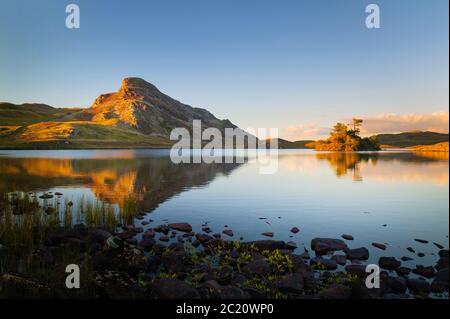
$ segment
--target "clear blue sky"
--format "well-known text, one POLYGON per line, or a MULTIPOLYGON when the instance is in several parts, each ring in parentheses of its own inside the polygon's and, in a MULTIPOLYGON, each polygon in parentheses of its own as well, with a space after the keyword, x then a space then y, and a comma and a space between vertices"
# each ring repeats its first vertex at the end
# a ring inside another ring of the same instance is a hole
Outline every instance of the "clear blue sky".
POLYGON ((173 97, 190 105, 206 108, 220 118, 228 118, 241 127, 279 127, 280 131, 289 126, 305 125, 317 128, 329 127, 336 121, 357 115, 370 117, 385 113, 408 114, 427 114, 440 111, 447 112, 449 99, 448 0, 398 0, 392 1, 358 0, 252 1, 224 0, 94 1, 68 0, 50 1, 0 0, 0 100, 17 103, 41 102, 60 107, 89 106, 99 94, 118 90, 122 77, 131 76, 142 77, 173 97), (79 4, 81 11, 81 29, 71 31, 65 27, 65 6, 70 3, 79 4), (381 30, 365 28, 365 6, 376 2, 381 8, 381 30))

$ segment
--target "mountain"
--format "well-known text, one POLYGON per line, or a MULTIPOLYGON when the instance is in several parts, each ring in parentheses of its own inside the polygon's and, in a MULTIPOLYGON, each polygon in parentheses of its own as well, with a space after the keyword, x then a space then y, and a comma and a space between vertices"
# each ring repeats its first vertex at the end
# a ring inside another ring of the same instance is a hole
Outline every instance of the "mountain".
MULTIPOLYGON (((284 139, 278 138, 278 148, 281 149, 314 149, 314 142, 313 140, 309 140, 289 141, 284 139)), ((271 139, 266 141, 266 146, 269 147, 271 142, 273 143, 273 139, 271 139)))
POLYGON ((232 128, 242 135, 246 134, 228 120, 220 120, 205 109, 195 108, 180 102, 161 92, 153 85, 140 78, 125 78, 118 92, 101 94, 89 108, 56 108, 43 104, 28 104, 16 105, 9 103, 0 103, 0 148, 105 148, 170 147, 174 143, 169 139, 172 129, 179 127, 185 128, 192 132, 192 126, 193 120, 201 120, 202 129, 210 128, 217 128, 223 135, 225 128, 232 128))
POLYGON ((95 102, 85 113, 94 122, 112 121, 112 123, 133 128, 144 134, 169 138, 171 130, 176 127, 183 127, 191 130, 193 120, 201 120, 203 128, 214 127, 222 131, 225 127, 236 128, 230 121, 217 119, 214 115, 204 109, 192 107, 182 103, 161 92, 153 85, 139 78, 127 78, 122 81, 122 85, 118 92, 100 95, 95 102))
POLYGON ((379 143, 383 147, 409 147, 421 145, 431 145, 443 142, 449 141, 449 134, 438 133, 434 132, 424 131, 426 132, 418 131, 412 132, 407 132, 396 134, 383 134, 375 135, 379 143))

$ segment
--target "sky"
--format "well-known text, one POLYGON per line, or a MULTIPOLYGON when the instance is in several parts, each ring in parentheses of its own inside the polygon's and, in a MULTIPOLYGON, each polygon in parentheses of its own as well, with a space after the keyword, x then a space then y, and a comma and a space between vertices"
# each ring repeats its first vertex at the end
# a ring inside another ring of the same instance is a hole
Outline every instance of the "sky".
POLYGON ((366 125, 362 127, 365 134, 417 130, 448 132, 449 82, 449 0, 339 0, 295 0, 289 1, 239 0, 141 0, 116 1, 46 0, 37 1, 15 0, 0 0, 0 101, 16 103, 39 102, 58 107, 89 107, 101 93, 117 91, 124 77, 133 76, 141 77, 154 84, 163 92, 189 105, 206 108, 219 118, 228 119, 241 128, 278 128, 280 137, 292 140, 324 137, 337 121, 348 121, 354 116, 364 118, 366 125), (374 2, 380 7, 381 29, 367 29, 365 22, 367 15, 365 7, 374 2), (64 9, 72 2, 80 7, 80 29, 68 29, 65 25, 67 14, 64 9))

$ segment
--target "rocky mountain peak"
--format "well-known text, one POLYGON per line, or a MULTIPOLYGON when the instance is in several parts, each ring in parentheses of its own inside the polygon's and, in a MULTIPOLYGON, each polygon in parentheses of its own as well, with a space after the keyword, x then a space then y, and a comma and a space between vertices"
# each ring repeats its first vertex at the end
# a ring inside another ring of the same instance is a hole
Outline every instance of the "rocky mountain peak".
POLYGON ((103 94, 98 97, 90 108, 85 111, 92 121, 110 125, 126 126, 146 135, 159 136, 168 138, 173 128, 183 127, 189 129, 192 127, 193 120, 201 120, 204 127, 211 127, 218 128, 221 132, 227 127, 235 128, 236 126, 227 120, 223 121, 217 118, 205 109, 195 108, 174 99, 163 93, 154 85, 138 77, 127 77, 122 80, 121 86, 118 92, 103 94))
POLYGON ((139 97, 137 96, 146 97, 161 94, 157 87, 150 83, 140 78, 136 77, 127 77, 122 80, 122 84, 119 90, 119 94, 125 97, 139 97))

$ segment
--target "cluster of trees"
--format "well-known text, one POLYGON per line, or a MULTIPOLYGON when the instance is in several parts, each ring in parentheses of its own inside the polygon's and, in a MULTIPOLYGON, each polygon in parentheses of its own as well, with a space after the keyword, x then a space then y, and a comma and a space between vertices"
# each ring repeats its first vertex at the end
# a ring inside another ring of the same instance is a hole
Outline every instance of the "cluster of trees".
POLYGON ((334 127, 328 139, 315 142, 315 149, 322 151, 344 151, 348 152, 355 151, 370 151, 381 150, 375 137, 362 138, 359 136, 361 127, 364 120, 355 118, 352 123, 353 124, 348 125, 341 123, 337 123, 334 127))

